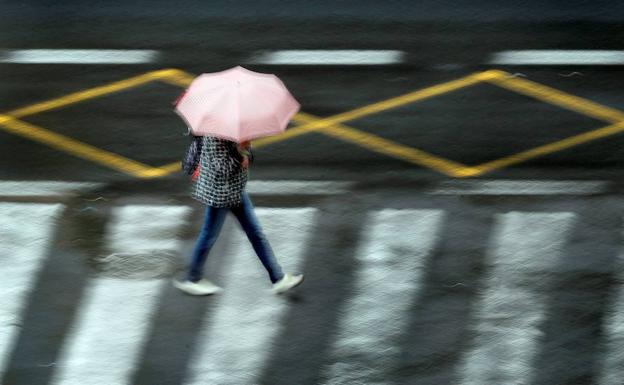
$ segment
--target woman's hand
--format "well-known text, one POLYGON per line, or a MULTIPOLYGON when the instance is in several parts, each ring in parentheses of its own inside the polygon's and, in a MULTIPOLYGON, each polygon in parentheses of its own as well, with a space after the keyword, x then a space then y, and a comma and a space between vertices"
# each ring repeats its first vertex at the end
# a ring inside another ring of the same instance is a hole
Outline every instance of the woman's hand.
POLYGON ((200 166, 198 165, 191 176, 191 179, 192 181, 196 181, 199 176, 200 170, 200 166))
POLYGON ((239 153, 240 153, 242 157, 241 166, 246 170, 249 166, 249 160, 250 148, 251 144, 250 141, 243 141, 237 145, 239 153))

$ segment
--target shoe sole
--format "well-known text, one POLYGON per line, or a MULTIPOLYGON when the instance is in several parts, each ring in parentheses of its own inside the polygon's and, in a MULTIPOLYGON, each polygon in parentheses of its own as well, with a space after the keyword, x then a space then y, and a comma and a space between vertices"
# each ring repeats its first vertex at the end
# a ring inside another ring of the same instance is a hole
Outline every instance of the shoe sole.
POLYGON ((221 288, 217 288, 211 291, 207 292, 199 292, 191 290, 189 290, 181 285, 178 281, 174 280, 173 284, 175 288, 176 288, 188 295, 197 296, 206 296, 216 294, 222 291, 222 289, 221 288))

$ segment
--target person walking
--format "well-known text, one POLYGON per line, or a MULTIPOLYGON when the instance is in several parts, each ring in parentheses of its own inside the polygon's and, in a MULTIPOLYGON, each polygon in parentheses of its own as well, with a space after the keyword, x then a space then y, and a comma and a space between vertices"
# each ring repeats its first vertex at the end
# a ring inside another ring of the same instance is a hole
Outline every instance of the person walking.
POLYGON ((227 214, 229 211, 235 216, 268 274, 274 293, 279 294, 298 286, 303 280, 303 275, 295 275, 283 272, 264 233, 256 216, 253 205, 245 188, 248 176, 248 167, 253 159, 249 140, 238 143, 212 136, 203 136, 199 158, 199 164, 194 176, 195 182, 191 196, 205 205, 205 214, 202 226, 192 253, 184 281, 174 280, 175 287, 191 295, 208 295, 217 293, 223 289, 203 277, 203 270, 208 254, 218 237, 227 214))

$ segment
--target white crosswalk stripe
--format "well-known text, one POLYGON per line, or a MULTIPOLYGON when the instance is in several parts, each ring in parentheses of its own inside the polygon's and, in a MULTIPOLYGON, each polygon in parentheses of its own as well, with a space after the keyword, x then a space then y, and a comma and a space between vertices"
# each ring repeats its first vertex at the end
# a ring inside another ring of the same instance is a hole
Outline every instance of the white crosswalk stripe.
POLYGON ((332 359, 335 363, 328 368, 326 375, 328 385, 363 383, 383 384, 399 353, 398 347, 393 345, 404 330, 407 318, 406 310, 418 294, 422 281, 424 267, 436 242, 443 217, 442 212, 437 210, 389 210, 378 211, 371 217, 366 228, 370 228, 356 257, 359 266, 356 275, 354 295, 347 305, 333 348, 332 359))
MULTIPOLYGON (((137 359, 149 330, 150 320, 165 280, 161 279, 133 280, 105 277, 95 277, 90 279, 75 322, 61 351, 60 356, 52 383, 56 385, 73 385, 84 384, 87 378, 91 384, 121 385, 130 384, 130 378, 137 365, 137 359)), ((106 235, 110 251, 123 253, 131 258, 133 252, 158 251, 165 250, 176 251, 180 246, 176 236, 181 226, 185 224, 190 208, 183 206, 124 206, 115 209, 106 235)))
POLYGON ((601 369, 599 385, 620 385, 624 376, 624 285, 620 283, 624 282, 624 250, 622 250, 619 255, 615 266, 618 272, 616 276, 620 285, 616 295, 615 300, 607 311, 607 315, 605 316, 604 333, 606 340, 606 354, 601 369))
MULTIPOLYGON (((253 384, 261 370, 265 361, 270 355, 276 334, 280 328, 281 319, 287 309, 288 304, 285 298, 271 295, 269 279, 242 232, 238 231, 232 246, 225 259, 233 261, 227 269, 227 281, 225 285, 225 291, 219 300, 219 306, 213 314, 206 317, 207 324, 199 334, 200 345, 190 364, 187 385, 202 385, 207 384, 220 385, 253 384)), ((316 210, 311 208, 258 208, 257 215, 281 265, 285 271, 299 271, 312 231, 312 227, 316 222, 316 210)))
POLYGON ((69 339, 62 352, 56 370, 56 375, 52 383, 65 385, 84 384, 87 378, 91 384, 110 384, 115 385, 130 384, 129 379, 136 365, 138 354, 148 331, 148 321, 153 311, 156 300, 160 294, 161 280, 132 281, 116 278, 95 278, 90 283, 79 311, 79 315, 70 332, 69 339))
POLYGON ((461 385, 477 385, 526 384, 531 383, 531 366, 537 346, 540 326, 544 319, 544 300, 552 270, 558 264, 567 234, 574 220, 574 215, 570 213, 533 213, 511 212, 498 216, 498 224, 489 257, 491 266, 486 281, 486 288, 482 295, 477 311, 474 331, 477 335, 472 349, 466 353, 463 370, 459 371, 465 375, 461 385))
POLYGON ((36 283, 36 278, 43 264, 54 229, 55 221, 63 209, 63 204, 0 203, 0 321, 0 379, 5 368, 18 336, 28 296, 36 283))
POLYGON ((614 305, 614 309, 610 310, 605 327, 605 334, 607 341, 607 353, 601 369, 601 378, 600 385, 621 385, 624 377, 624 288, 620 288, 616 301, 614 305))
POLYGON ((99 183, 75 182, 45 181, 14 181, 0 180, 0 197, 59 197, 67 195, 72 195, 102 187, 103 184, 99 183))

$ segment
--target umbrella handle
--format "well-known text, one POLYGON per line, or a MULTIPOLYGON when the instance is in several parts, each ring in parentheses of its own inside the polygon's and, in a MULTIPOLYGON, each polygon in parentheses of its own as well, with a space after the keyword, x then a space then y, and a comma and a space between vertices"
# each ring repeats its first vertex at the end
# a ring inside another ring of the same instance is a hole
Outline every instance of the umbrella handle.
POLYGON ((174 107, 178 105, 182 98, 187 94, 188 90, 189 89, 185 89, 172 103, 172 104, 174 107))

